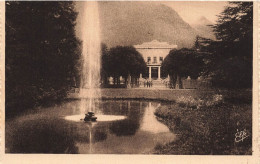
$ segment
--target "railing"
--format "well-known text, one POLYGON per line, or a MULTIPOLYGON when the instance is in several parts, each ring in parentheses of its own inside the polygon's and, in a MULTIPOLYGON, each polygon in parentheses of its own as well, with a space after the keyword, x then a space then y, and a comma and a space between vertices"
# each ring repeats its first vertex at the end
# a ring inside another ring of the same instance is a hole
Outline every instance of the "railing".
POLYGON ((160 62, 155 61, 151 62, 152 61, 147 61, 146 64, 157 64, 158 63, 160 64, 164 61, 158 61, 160 62))

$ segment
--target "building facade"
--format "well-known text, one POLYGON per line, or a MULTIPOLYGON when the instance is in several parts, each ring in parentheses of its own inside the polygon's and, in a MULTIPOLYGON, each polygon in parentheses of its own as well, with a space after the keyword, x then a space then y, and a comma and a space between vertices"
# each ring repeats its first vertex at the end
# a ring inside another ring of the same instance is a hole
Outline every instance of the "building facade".
POLYGON ((172 49, 177 49, 177 45, 171 45, 166 42, 160 42, 156 40, 154 40, 150 42, 145 42, 142 44, 138 45, 134 45, 134 46, 138 52, 142 55, 147 65, 147 70, 145 74, 144 75, 140 75, 140 77, 149 78, 149 80, 160 80, 162 76, 161 67, 162 62, 172 49))

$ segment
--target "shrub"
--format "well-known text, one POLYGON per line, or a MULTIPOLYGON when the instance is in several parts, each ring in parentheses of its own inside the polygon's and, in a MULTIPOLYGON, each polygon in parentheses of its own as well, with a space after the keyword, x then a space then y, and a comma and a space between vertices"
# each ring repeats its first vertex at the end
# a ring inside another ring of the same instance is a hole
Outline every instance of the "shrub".
POLYGON ((180 107, 186 107, 194 109, 199 109, 203 107, 208 107, 217 105, 221 103, 223 103, 223 96, 220 94, 215 94, 212 96, 208 96, 210 95, 205 96, 202 98, 195 98, 191 96, 185 96, 187 97, 182 96, 178 98, 177 98, 176 102, 178 103, 180 107))

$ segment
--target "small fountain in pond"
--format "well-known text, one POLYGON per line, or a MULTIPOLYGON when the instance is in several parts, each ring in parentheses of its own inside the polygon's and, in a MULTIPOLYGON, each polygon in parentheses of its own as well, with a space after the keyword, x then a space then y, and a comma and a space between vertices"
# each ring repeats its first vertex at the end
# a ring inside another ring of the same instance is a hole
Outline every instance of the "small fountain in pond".
POLYGON ((84 122, 85 121, 96 121, 97 117, 95 117, 93 112, 88 112, 88 114, 85 114, 84 122))
POLYGON ((99 21, 98 2, 92 1, 90 2, 84 2, 84 11, 82 11, 82 19, 80 20, 81 24, 81 29, 82 51, 82 59, 81 57, 82 64, 82 68, 80 86, 80 91, 79 95, 80 99, 80 115, 66 116, 65 119, 75 121, 83 120, 86 121, 113 121, 127 118, 125 116, 105 115, 99 112, 99 102, 101 97, 100 82, 101 76, 100 78, 101 62, 101 47, 100 30, 99 21))

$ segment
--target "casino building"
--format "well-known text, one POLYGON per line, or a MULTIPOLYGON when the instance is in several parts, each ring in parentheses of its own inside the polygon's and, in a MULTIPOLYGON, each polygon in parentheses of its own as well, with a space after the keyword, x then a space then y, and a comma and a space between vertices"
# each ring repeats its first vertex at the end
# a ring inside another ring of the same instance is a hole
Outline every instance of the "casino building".
POLYGON ((147 65, 147 69, 145 74, 143 76, 141 73, 140 78, 147 78, 150 80, 160 80, 162 76, 161 67, 162 62, 172 49, 177 49, 177 45, 171 45, 166 42, 160 42, 156 40, 154 40, 150 42, 145 42, 142 44, 138 45, 134 45, 134 46, 138 52, 142 55, 147 65))

